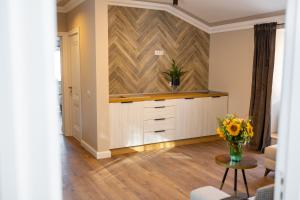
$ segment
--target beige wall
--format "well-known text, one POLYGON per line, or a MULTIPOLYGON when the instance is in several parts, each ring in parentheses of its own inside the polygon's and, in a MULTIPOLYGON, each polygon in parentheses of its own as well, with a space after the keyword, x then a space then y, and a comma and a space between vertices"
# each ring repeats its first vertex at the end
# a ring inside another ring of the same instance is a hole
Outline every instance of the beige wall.
POLYGON ((209 88, 212 90, 224 91, 229 92, 229 113, 235 113, 242 117, 247 117, 249 110, 251 91, 252 73, 252 69, 254 46, 254 33, 252 28, 247 30, 243 30, 221 33, 211 34, 210 52, 209 83, 209 88))
POLYGON ((62 13, 57 13, 57 32, 66 32, 67 30, 67 21, 66 14, 62 13))
POLYGON ((78 27, 80 32, 80 48, 81 78, 81 82, 82 114, 82 125, 83 131, 82 139, 92 147, 97 150, 97 112, 96 89, 96 76, 95 53, 95 25, 94 0, 87 0, 76 8, 67 14, 67 30, 71 30, 78 27))
POLYGON ((108 55, 108 14, 107 10, 108 8, 108 4, 107 0, 95 0, 95 33, 97 37, 95 37, 96 41, 95 40, 96 48, 96 64, 97 86, 97 120, 98 142, 98 152, 104 151, 108 150, 110 145, 109 122, 109 78, 108 55))

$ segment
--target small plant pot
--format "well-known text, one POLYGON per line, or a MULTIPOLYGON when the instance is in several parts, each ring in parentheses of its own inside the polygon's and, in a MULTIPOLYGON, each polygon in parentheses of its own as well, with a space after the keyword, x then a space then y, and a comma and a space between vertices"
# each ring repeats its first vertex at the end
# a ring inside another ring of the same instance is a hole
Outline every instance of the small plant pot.
POLYGON ((176 86, 177 88, 180 84, 180 78, 172 78, 171 82, 172 86, 176 86))

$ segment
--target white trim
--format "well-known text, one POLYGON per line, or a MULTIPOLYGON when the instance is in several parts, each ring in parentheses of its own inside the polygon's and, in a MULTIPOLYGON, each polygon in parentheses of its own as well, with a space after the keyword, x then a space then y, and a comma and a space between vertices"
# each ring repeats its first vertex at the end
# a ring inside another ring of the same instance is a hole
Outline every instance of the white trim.
POLYGON ((215 26, 212 26, 210 29, 210 33, 226 32, 231 31, 247 29, 249 29, 253 28, 255 24, 267 23, 271 22, 284 23, 285 21, 285 16, 283 15, 279 15, 281 16, 277 16, 271 17, 263 18, 252 20, 227 24, 215 26))
POLYGON ((210 27, 199 20, 174 7, 168 4, 157 3, 151 2, 144 2, 132 0, 109 0, 108 3, 110 5, 120 6, 129 7, 142 8, 156 10, 160 10, 168 12, 177 17, 187 22, 204 31, 209 33, 210 31, 210 27))
POLYGON ((233 31, 254 28, 252 27, 256 24, 264 23, 273 22, 283 23, 285 20, 285 16, 283 15, 271 17, 263 18, 252 20, 248 20, 246 21, 227 24, 214 26, 210 26, 204 23, 198 19, 194 17, 193 17, 171 5, 167 4, 158 3, 150 2, 146 2, 131 0, 109 0, 108 3, 109 5, 120 6, 140 8, 159 10, 165 11, 173 15, 178 17, 183 20, 208 33, 210 34, 213 33, 233 31))
POLYGON ((100 159, 111 158, 111 151, 110 150, 106 150, 108 151, 97 152, 97 159, 100 159))
POLYGON ((62 94, 63 102, 62 100, 63 111, 62 115, 63 121, 63 134, 66 136, 70 136, 72 135, 71 126, 71 118, 70 99, 69 88, 67 88, 71 85, 70 80, 69 55, 69 53, 68 32, 58 32, 58 36, 62 38, 61 55, 63 56, 61 57, 62 63, 61 61, 62 67, 61 73, 62 75, 62 94))
POLYGON ((62 13, 66 13, 72 10, 79 5, 85 1, 86 0, 72 0, 68 2, 65 6, 59 7, 57 8, 57 12, 62 13))
POLYGON ((97 158, 97 151, 86 142, 83 140, 81 140, 81 146, 90 153, 93 157, 97 158))
POLYGON ((81 140, 81 146, 86 150, 94 157, 97 159, 111 158, 111 152, 110 150, 99 152, 98 152, 86 142, 83 140, 81 140))

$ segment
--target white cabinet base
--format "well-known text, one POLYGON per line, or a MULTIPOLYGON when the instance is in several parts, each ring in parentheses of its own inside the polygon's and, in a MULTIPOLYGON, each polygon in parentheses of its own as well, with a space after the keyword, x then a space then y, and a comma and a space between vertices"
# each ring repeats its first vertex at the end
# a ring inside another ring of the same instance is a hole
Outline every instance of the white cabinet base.
POLYGON ((218 125, 217 118, 222 118, 227 114, 228 96, 224 96, 220 97, 207 97, 187 99, 180 99, 160 101, 151 101, 122 103, 110 103, 110 123, 111 149, 138 146, 146 144, 156 143, 200 137, 214 135, 216 134, 216 129, 218 125))

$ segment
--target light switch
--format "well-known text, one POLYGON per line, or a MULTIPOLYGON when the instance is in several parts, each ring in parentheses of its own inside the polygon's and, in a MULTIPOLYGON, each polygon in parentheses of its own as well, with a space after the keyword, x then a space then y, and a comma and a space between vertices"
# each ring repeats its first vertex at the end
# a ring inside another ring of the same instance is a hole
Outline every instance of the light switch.
POLYGON ((164 54, 164 50, 155 50, 154 54, 157 56, 165 55, 164 54))

